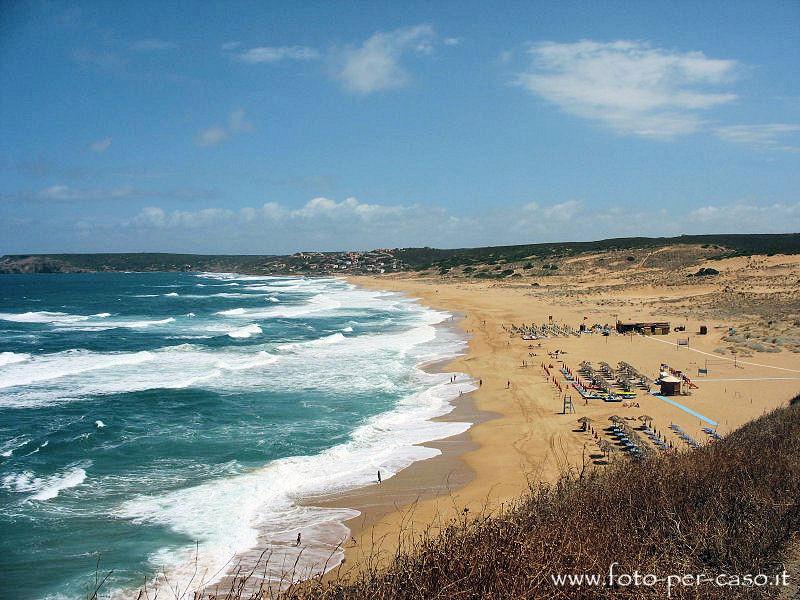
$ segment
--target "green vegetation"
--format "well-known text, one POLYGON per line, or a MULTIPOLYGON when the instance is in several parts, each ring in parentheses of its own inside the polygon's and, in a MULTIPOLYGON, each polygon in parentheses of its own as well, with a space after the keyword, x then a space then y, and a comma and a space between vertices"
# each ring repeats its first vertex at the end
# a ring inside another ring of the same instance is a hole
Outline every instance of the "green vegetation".
POLYGON ((366 252, 320 252, 298 253, 286 256, 266 255, 216 255, 140 253, 8 255, 0 258, 0 273, 48 273, 86 271, 233 271, 249 273, 304 273, 357 273, 436 270, 444 274, 455 267, 494 265, 501 271, 509 263, 524 262, 524 269, 534 269, 533 260, 543 260, 545 269, 554 270, 559 264, 555 261, 586 253, 633 250, 651 250, 677 244, 693 244, 718 251, 711 258, 719 259, 732 256, 760 254, 800 254, 800 233, 788 234, 753 234, 697 235, 668 238, 623 238, 586 242, 568 242, 457 249, 407 248, 366 252))
POLYGON ((523 245, 457 249, 407 248, 396 250, 394 254, 406 264, 418 269, 441 265, 450 267, 468 264, 493 264, 500 260, 507 262, 526 261, 541 259, 551 261, 555 258, 563 258, 589 252, 616 251, 643 249, 656 249, 675 244, 694 244, 720 248, 719 258, 742 255, 765 254, 800 254, 800 233, 785 234, 736 234, 688 235, 669 238, 647 238, 643 237, 610 239, 586 242, 566 242, 523 245))

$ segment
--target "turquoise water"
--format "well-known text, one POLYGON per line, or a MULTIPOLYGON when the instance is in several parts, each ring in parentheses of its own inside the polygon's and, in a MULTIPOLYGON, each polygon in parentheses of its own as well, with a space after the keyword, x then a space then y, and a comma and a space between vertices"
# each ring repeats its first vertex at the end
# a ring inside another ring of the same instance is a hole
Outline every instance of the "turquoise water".
POLYGON ((220 577, 231 558, 264 544, 282 548, 302 530, 309 569, 347 534, 340 521, 357 513, 302 506, 297 500, 316 494, 347 489, 372 482, 378 469, 384 478, 438 451, 413 444, 462 432, 469 424, 428 421, 451 410, 450 400, 470 384, 448 385, 450 374, 427 374, 418 365, 460 352, 464 341, 450 328, 441 326, 451 315, 428 309, 397 294, 357 289, 341 280, 241 276, 232 274, 112 273, 96 274, 1 276, 0 281, 0 506, 0 598, 82 598, 91 587, 98 561, 101 576, 112 570, 103 594, 136 587, 159 571, 194 590, 199 580, 188 581, 196 556, 206 582, 220 577))

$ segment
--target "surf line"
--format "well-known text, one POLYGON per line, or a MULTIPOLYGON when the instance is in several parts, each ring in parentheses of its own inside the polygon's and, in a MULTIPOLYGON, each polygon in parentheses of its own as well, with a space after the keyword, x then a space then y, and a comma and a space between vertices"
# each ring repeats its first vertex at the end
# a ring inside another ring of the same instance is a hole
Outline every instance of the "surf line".
POLYGON ((692 415, 709 424, 714 427, 718 427, 718 423, 685 406, 662 395, 653 393, 652 395, 657 398, 682 410, 687 413, 692 415))

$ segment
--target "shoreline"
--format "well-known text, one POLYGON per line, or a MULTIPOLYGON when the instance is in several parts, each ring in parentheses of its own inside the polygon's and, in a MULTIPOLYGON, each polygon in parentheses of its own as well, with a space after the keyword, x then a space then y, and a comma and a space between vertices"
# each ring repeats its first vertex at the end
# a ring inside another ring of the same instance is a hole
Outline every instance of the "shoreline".
MULTIPOLYGON (((327 510, 332 514, 320 524, 329 531, 319 531, 320 523, 308 525, 298 522, 297 528, 303 530, 303 540, 312 539, 310 545, 301 545, 302 555, 314 557, 315 562, 297 570, 284 566, 291 577, 307 580, 321 575, 328 577, 343 564, 351 564, 353 547, 348 541, 366 531, 369 524, 396 510, 398 505, 441 496, 461 487, 474 478, 474 473, 459 457, 465 452, 476 448, 468 433, 475 424, 492 418, 492 414, 475 408, 471 390, 452 397, 448 402, 451 408, 444 414, 429 418, 423 422, 467 424, 463 432, 414 444, 419 447, 439 450, 436 456, 416 460, 384 480, 379 486, 377 482, 335 492, 311 493, 295 499, 295 506, 322 513, 327 510), (342 552, 342 561, 335 557, 338 549, 342 552), (320 574, 320 566, 324 563, 325 570, 320 574), (344 542, 337 546, 337 540, 344 542)), ((238 574, 250 571, 277 574, 274 564, 275 558, 268 562, 272 551, 280 559, 283 550, 282 565, 290 565, 294 558, 294 533, 287 537, 287 531, 273 532, 263 529, 259 534, 259 544, 235 557, 221 578, 202 587, 203 597, 215 598, 225 595, 232 585, 239 586, 238 574), (265 562, 265 549, 270 551, 265 562)), ((468 352, 469 337, 460 325, 464 317, 456 311, 446 311, 452 316, 431 326, 436 329, 454 332, 465 346, 458 352, 418 363, 415 368, 430 374, 452 373, 458 378, 452 383, 458 387, 472 386, 472 379, 449 367, 468 352)), ((259 577, 251 583, 245 583, 244 588, 256 591, 259 584, 279 588, 285 584, 282 576, 280 582, 259 577)), ((447 383, 436 383, 420 391, 433 390, 447 383)), ((431 306, 418 302, 424 308, 433 310, 431 306)), ((383 290, 358 286, 362 289, 383 290)), ((338 278, 350 284, 346 278, 338 278)))
MULTIPOLYGON (((602 424, 614 413, 633 420, 644 413, 654 416, 659 430, 674 422, 700 438, 701 420, 651 395, 639 393, 635 408, 612 402, 576 402, 575 414, 562 415, 561 396, 539 366, 540 361, 559 364, 547 353, 560 348, 566 364, 575 369, 581 360, 617 362, 624 359, 656 376, 660 360, 685 370, 696 369, 701 354, 691 351, 676 355, 678 333, 663 337, 671 346, 652 343, 656 338, 603 337, 595 335, 567 338, 545 338, 532 351, 529 343, 509 336, 504 324, 545 321, 552 314, 557 322, 579 323, 587 313, 595 315, 590 322, 612 322, 618 308, 604 306, 601 298, 594 307, 562 297, 538 296, 525 286, 484 284, 398 276, 350 276, 346 281, 365 288, 400 292, 433 309, 463 314, 457 325, 470 336, 466 353, 445 364, 448 371, 464 372, 476 380, 483 379, 484 385, 468 395, 477 412, 490 417, 476 422, 463 434, 470 442, 432 459, 416 462, 396 475, 397 493, 389 510, 386 495, 395 491, 372 485, 347 498, 354 507, 359 502, 370 510, 366 517, 346 521, 358 543, 345 548, 345 566, 328 572, 328 579, 353 576, 363 569, 386 563, 398 548, 467 511, 474 515, 499 509, 520 497, 532 483, 553 482, 566 471, 584 468, 602 468, 596 439, 579 429, 575 420, 585 415, 602 424), (431 494, 427 483, 437 468, 436 459, 462 464, 473 475, 454 490, 439 488, 439 494, 431 494)), ((709 380, 698 392, 680 401, 718 420, 720 433, 727 433, 764 412, 785 403, 799 390, 800 380, 766 381, 778 369, 800 370, 800 362, 794 354, 768 355, 759 362, 771 364, 744 366, 720 359, 713 368, 725 377, 742 374, 753 380, 709 380)), ((638 301, 651 295, 650 290, 632 289, 628 300, 637 317, 655 318, 661 311, 638 301)), ((724 332, 718 325, 711 334, 696 340, 696 351, 710 353, 724 332)), ((705 321, 684 319, 694 332, 705 321)), ((339 507, 345 499, 333 501, 339 507)))
MULTIPOLYGON (((653 414, 660 429, 672 422, 695 432, 700 424, 690 415, 647 394, 638 396, 641 406, 627 409, 616 403, 593 402, 578 406, 574 415, 561 415, 561 397, 539 367, 539 360, 554 362, 546 353, 560 348, 572 369, 583 359, 593 361, 631 361, 651 375, 661 359, 684 369, 693 364, 693 351, 675 355, 675 335, 659 339, 590 336, 545 339, 527 367, 520 365, 531 353, 529 343, 509 336, 505 323, 542 322, 554 314, 557 322, 577 323, 587 311, 608 323, 617 307, 589 306, 565 298, 533 293, 529 287, 403 277, 346 277, 346 282, 368 289, 399 292, 434 310, 443 310, 461 317, 452 325, 468 335, 466 353, 418 367, 437 371, 464 373, 476 380, 483 379, 484 386, 453 401, 453 411, 432 421, 469 421, 472 426, 461 434, 417 445, 440 449, 439 456, 415 461, 381 484, 366 485, 348 491, 304 497, 297 505, 329 509, 358 510, 360 515, 340 521, 349 531, 342 563, 326 571, 325 580, 355 576, 359 571, 388 563, 395 552, 467 510, 473 515, 503 507, 519 498, 532 483, 553 481, 568 469, 598 465, 596 441, 575 427, 576 417, 587 416, 603 422, 613 413, 632 420, 642 413, 653 414), (651 341, 669 341, 669 347, 651 341)), ((800 385, 792 381, 774 382, 770 398, 752 398, 760 389, 754 381, 703 385, 703 397, 680 400, 719 421, 721 433, 726 433, 791 396, 787 391, 800 385), (727 386, 738 388, 732 398, 727 386)), ((631 310, 639 317, 655 318, 657 309, 637 300, 631 310)), ((721 333, 716 331, 697 346, 711 351, 721 333)), ((795 365, 790 355, 764 357, 764 361, 795 365)), ((758 368, 746 367, 744 375, 763 375, 758 368)), ((765 369, 784 368, 775 364, 765 369)))

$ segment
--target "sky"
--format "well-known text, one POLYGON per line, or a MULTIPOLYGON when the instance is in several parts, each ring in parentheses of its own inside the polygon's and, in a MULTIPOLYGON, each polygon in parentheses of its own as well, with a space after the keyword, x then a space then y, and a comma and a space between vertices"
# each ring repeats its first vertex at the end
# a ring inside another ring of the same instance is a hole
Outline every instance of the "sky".
POLYGON ((138 251, 260 254, 412 246, 456 247, 702 233, 800 232, 800 2, 412 2, 58 2, 0 2, 0 253, 138 251))

